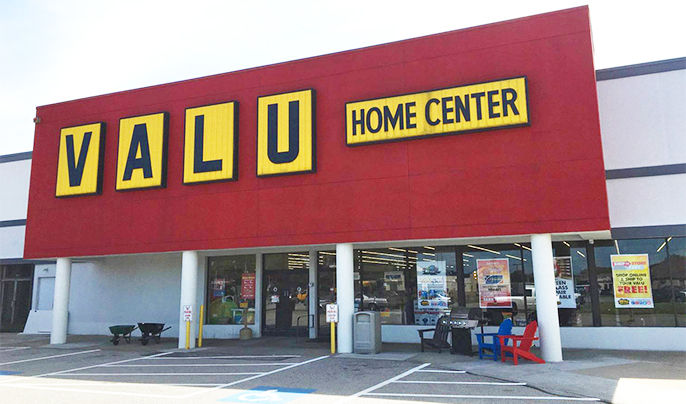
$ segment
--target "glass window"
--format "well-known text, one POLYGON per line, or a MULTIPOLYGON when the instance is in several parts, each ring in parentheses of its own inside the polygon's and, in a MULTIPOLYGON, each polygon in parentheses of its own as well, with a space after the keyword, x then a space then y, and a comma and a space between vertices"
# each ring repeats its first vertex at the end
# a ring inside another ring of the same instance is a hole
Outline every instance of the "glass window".
POLYGON ((676 326, 675 316, 669 267, 665 239, 634 239, 630 240, 596 241, 595 252, 598 281, 600 292, 600 306, 601 322, 603 326, 676 326), (611 266, 611 256, 616 254, 648 254, 654 308, 615 308, 614 297, 614 289, 611 266))
POLYGON ((455 247, 438 247, 424 246, 413 249, 408 249, 410 273, 414 273, 416 280, 416 295, 412 297, 413 317, 407 320, 415 320, 409 324, 426 325, 435 325, 439 317, 450 313, 450 309, 458 303, 458 294, 455 247))
POLYGON ((416 290, 416 277, 411 271, 406 249, 398 248, 390 248, 388 249, 373 249, 360 251, 361 285, 361 293, 356 294, 355 303, 360 310, 380 311, 382 324, 414 324, 414 308, 412 304, 416 290))
POLYGON ((557 259, 556 278, 559 299, 558 303, 559 307, 558 312, 560 326, 593 326, 592 309, 590 294, 590 288, 586 255, 586 242, 570 242, 564 241, 553 243, 554 255, 557 259))
POLYGON ((665 241, 669 256, 669 264, 671 272, 673 289, 674 289, 674 302, 678 326, 686 326, 686 237, 670 237, 665 241))
POLYGON ((318 253, 317 291, 318 303, 318 319, 319 333, 320 337, 324 335, 330 335, 330 325, 326 321, 326 305, 336 301, 336 256, 335 251, 322 251, 318 253))
POLYGON ((210 257, 208 261, 207 306, 207 324, 243 324, 244 319, 250 324, 254 324, 255 314, 255 287, 256 283, 255 272, 256 262, 255 255, 210 257))
POLYGON ((520 247, 512 244, 507 245, 470 245, 463 247, 463 268, 464 272, 466 307, 481 307, 490 324, 497 325, 501 323, 503 318, 512 318, 515 325, 525 325, 527 321, 527 315, 532 311, 535 304, 535 295, 533 279, 527 279, 524 263, 530 263, 532 259, 524 257, 520 247), (479 294, 479 284, 478 267, 482 267, 481 292, 479 294))

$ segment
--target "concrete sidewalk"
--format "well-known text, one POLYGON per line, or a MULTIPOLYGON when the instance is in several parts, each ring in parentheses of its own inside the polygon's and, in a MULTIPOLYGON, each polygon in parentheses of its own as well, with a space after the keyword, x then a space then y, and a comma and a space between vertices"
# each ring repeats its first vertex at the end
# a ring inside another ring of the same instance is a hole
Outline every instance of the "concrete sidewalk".
MULTIPOLYGON (((686 402, 686 352, 660 352, 565 349, 563 353, 565 361, 558 363, 536 364, 523 360, 515 367, 510 360, 506 363, 489 360, 479 360, 477 356, 452 355, 448 352, 420 352, 419 344, 384 344, 382 353, 376 355, 336 354, 336 358, 357 360, 362 366, 369 361, 391 361, 412 366, 430 363, 434 367, 450 370, 463 370, 472 375, 489 378, 495 381, 524 382, 529 386, 542 392, 562 396, 596 397, 606 402, 621 403, 679 403, 686 402)), ((59 350, 96 348, 114 354, 124 353, 146 355, 156 352, 177 350, 177 340, 173 338, 163 338, 160 344, 151 343, 144 347, 135 336, 130 344, 123 342, 116 346, 112 345, 108 336, 83 336, 69 335, 67 344, 51 346, 47 335, 22 335, 2 333, 0 337, 0 347, 21 346, 52 350, 59 354, 59 350)), ((205 340, 202 348, 192 350, 189 354, 205 355, 211 352, 239 352, 251 355, 263 355, 275 352, 310 356, 327 355, 329 351, 329 344, 285 337, 266 337, 247 341, 231 340, 205 340)), ((341 361, 328 365, 334 366, 341 361)))

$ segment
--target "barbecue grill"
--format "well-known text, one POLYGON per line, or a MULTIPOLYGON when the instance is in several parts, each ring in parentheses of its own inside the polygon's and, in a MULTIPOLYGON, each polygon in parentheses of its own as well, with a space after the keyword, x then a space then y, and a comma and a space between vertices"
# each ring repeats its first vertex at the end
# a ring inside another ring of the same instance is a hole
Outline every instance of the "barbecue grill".
POLYGON ((484 321, 482 310, 478 308, 454 307, 450 313, 449 320, 451 328, 452 341, 451 348, 451 353, 456 354, 473 355, 471 332, 474 327, 481 326, 483 329, 484 321))

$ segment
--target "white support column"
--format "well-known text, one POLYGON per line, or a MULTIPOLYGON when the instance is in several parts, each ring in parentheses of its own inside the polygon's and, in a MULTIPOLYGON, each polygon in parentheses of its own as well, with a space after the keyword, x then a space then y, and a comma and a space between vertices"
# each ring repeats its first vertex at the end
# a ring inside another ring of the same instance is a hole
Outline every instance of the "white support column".
POLYGON ((190 328, 190 334, 189 347, 194 349, 195 345, 196 327, 198 321, 199 311, 199 306, 197 302, 198 260, 198 253, 195 251, 183 251, 182 256, 181 285, 181 292, 179 314, 179 337, 178 348, 185 348, 186 344, 186 324, 184 320, 183 311, 184 306, 190 305, 192 310, 192 320, 190 328))
POLYGON ((317 251, 313 250, 309 250, 309 260, 308 264, 309 274, 308 292, 309 312, 308 322, 309 332, 309 339, 316 339, 318 335, 318 321, 317 323, 318 315, 318 305, 317 266, 317 251))
POLYGON ((52 315, 52 326, 50 338, 50 344, 62 344, 66 343, 68 324, 68 312, 70 289, 70 283, 72 264, 71 258, 57 258, 56 265, 56 272, 54 290, 54 295, 52 315))
POLYGON ((537 319, 538 323, 542 358, 548 362, 559 362, 563 360, 562 356, 561 341, 558 314, 556 289, 552 246, 550 234, 536 234, 531 236, 533 269, 535 286, 537 319))
POLYGON ((262 317, 262 309, 264 300, 263 289, 263 254, 259 253, 256 256, 256 264, 255 303, 255 324, 253 330, 253 337, 261 337, 262 324, 264 320, 262 317))
POLYGON ((336 244, 336 295, 339 313, 339 321, 337 329, 338 348, 338 352, 343 353, 352 353, 353 349, 353 325, 354 303, 354 267, 353 248, 352 244, 336 244))

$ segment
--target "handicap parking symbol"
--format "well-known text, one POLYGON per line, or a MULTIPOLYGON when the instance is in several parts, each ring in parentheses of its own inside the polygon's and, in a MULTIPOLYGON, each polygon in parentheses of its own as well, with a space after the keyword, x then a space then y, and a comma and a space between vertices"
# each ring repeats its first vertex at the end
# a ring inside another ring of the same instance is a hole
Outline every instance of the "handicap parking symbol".
POLYGON ((290 402, 299 398, 304 395, 309 394, 315 391, 314 389, 304 389, 263 386, 257 386, 255 388, 237 393, 217 400, 221 402, 237 403, 270 404, 281 404, 290 402))

